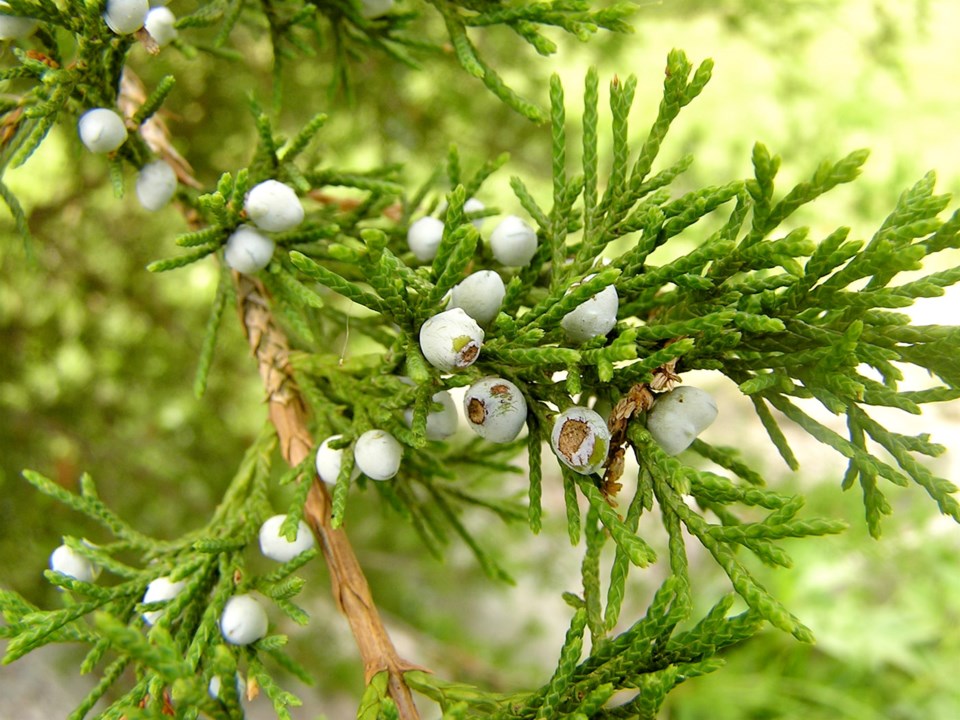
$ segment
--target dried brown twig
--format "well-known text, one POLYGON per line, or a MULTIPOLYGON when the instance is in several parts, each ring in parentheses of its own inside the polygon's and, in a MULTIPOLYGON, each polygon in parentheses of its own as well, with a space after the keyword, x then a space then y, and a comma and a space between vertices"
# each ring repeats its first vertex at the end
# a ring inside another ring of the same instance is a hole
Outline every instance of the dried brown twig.
MULTIPOLYGON (((174 170, 180 182, 195 189, 202 190, 203 186, 195 177, 191 165, 173 146, 169 129, 160 115, 154 115, 136 128, 130 128, 138 131, 150 149, 164 159, 174 170)), ((118 106, 129 121, 147 100, 147 92, 141 80, 128 66, 121 76, 120 88, 117 100, 118 106)))
MULTIPOLYGON (((364 665, 365 682, 369 683, 373 676, 385 670, 388 674, 388 691, 397 707, 400 720, 419 720, 419 714, 402 673, 425 669, 400 657, 379 615, 367 581, 347 536, 342 528, 334 529, 331 523, 331 497, 323 482, 314 475, 306 501, 304 514, 320 545, 330 573, 333 595, 338 607, 349 623, 364 665)), ((269 417, 277 432, 283 457, 292 468, 298 465, 311 453, 314 445, 308 429, 306 406, 292 377, 288 361, 289 346, 285 334, 274 320, 264 286, 254 278, 234 273, 241 322, 250 346, 257 360, 269 407, 269 417)), ((166 125, 160 118, 154 117, 139 128, 150 148, 171 164, 181 182, 196 189, 201 187, 189 164, 173 147, 166 125)), ((127 69, 122 79, 118 103, 127 117, 131 117, 147 97, 140 79, 127 69)), ((195 221, 188 208, 182 207, 189 224, 195 221)))
POLYGON ((610 446, 601 490, 608 500, 616 496, 621 488, 619 481, 624 469, 626 436, 629 421, 635 413, 648 411, 652 407, 654 400, 654 393, 669 392, 681 379, 676 370, 678 357, 653 370, 651 383, 641 383, 634 385, 614 407, 608 420, 608 428, 611 434, 610 446))
MULTIPOLYGON (((343 528, 333 529, 331 522, 331 497, 323 482, 314 475, 305 506, 305 516, 321 547, 330 572, 333 595, 339 608, 347 618, 363 661, 366 683, 379 672, 386 671, 389 677, 388 690, 398 709, 401 720, 417 720, 419 715, 402 673, 422 668, 399 657, 375 606, 367 581, 343 528)), ((282 455, 291 467, 299 464, 312 452, 313 442, 308 430, 306 407, 292 377, 287 359, 289 350, 286 336, 274 321, 263 285, 255 279, 235 273, 241 321, 250 346, 257 360, 262 381, 266 390, 270 418, 278 433, 282 455)))

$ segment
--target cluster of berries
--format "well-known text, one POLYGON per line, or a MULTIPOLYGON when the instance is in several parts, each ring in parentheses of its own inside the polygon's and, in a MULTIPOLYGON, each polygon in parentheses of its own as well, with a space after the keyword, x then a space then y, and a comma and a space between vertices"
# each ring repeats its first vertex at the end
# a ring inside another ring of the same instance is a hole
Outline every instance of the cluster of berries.
MULTIPOLYGON (((421 350, 430 364, 444 372, 451 372, 471 366, 478 358, 485 336, 484 328, 498 316, 505 293, 505 285, 500 275, 492 270, 480 270, 469 275, 452 289, 448 298, 448 308, 428 319, 421 327, 419 337, 421 350)), ((565 315, 559 323, 570 342, 582 343, 610 332, 616 324, 619 300, 615 286, 609 285, 565 315)), ((539 245, 536 231, 521 218, 511 215, 500 222, 490 235, 489 244, 495 259, 507 268, 528 265, 535 255, 539 245)), ((444 231, 444 223, 428 215, 411 224, 408 233, 408 243, 414 255, 421 261, 430 261, 436 256, 444 231)), ((467 212, 483 210, 482 204, 470 198, 464 206, 467 212)), ((568 291, 578 287, 577 282, 568 291)), ((588 275, 585 282, 594 276, 588 275)))
MULTIPOLYGON (((242 273, 249 274, 261 270, 271 261, 275 248, 274 241, 260 231, 280 232, 292 229, 302 222, 305 212, 296 193, 290 186, 275 180, 267 180, 253 187, 245 196, 244 211, 254 225, 241 225, 228 238, 224 257, 228 266, 242 273)), ((108 108, 95 108, 85 112, 78 121, 78 129, 81 140, 90 151, 100 153, 112 152, 120 147, 128 137, 124 121, 118 113, 108 108)), ((177 177, 172 167, 163 160, 155 160, 141 167, 136 184, 136 192, 141 205, 149 211, 159 210, 171 200, 177 188, 177 177)))
MULTIPOLYGON (((253 595, 245 593, 231 597, 224 606, 219 624, 222 635, 228 643, 236 645, 249 645, 266 635, 268 624, 267 614, 263 606, 253 595)), ((269 559, 282 563, 289 562, 314 546, 314 537, 309 527, 301 520, 298 525, 296 536, 291 542, 280 532, 287 515, 276 515, 265 521, 259 530, 259 543, 262 554, 269 559)), ((49 563, 51 570, 77 580, 88 583, 94 582, 99 574, 99 568, 83 555, 65 544, 56 548, 50 556, 49 563)), ((187 587, 186 579, 174 580, 169 576, 160 576, 149 583, 142 599, 143 605, 171 602, 187 587)), ((149 626, 155 624, 163 614, 163 609, 143 610, 142 617, 149 626)))
MULTIPOLYGON (((451 290, 447 300, 449 308, 425 320, 419 331, 420 349, 428 362, 443 373, 451 373, 471 366, 480 355, 485 335, 484 329, 498 316, 506 288, 500 275, 492 270, 480 270, 469 275, 451 290)), ((464 394, 463 411, 469 428, 492 443, 508 443, 517 438, 526 422, 528 409, 524 394, 512 381, 499 377, 485 377, 471 384, 464 394)), ((564 465, 586 475, 601 470, 608 455, 611 437, 605 421, 594 409, 574 405, 557 416, 551 436, 552 448, 564 465)), ((716 404, 704 391, 686 387, 662 396, 648 416, 648 429, 669 454, 678 454, 716 418, 716 404)), ((561 327, 572 342, 584 342, 611 332, 615 324, 620 302, 615 287, 611 284, 561 318, 561 327)), ((399 472, 404 448, 388 431, 377 429, 362 434, 354 444, 353 480, 361 473, 374 480, 389 480, 399 472)), ((527 265, 536 254, 539 245, 536 231, 520 217, 508 216, 492 231, 489 241, 493 255, 503 266, 527 265)), ((411 224, 406 238, 416 259, 429 263, 436 255, 445 230, 443 221, 427 215, 411 224)), ((429 440, 443 440, 456 432, 458 420, 455 404, 448 391, 435 392, 431 400, 442 408, 427 415, 426 434, 429 440)), ((335 483, 341 472, 344 438, 339 434, 323 440, 316 453, 317 474, 327 483, 335 483)), ((471 197, 463 206, 467 214, 483 212, 484 204, 471 197)), ((412 422, 412 409, 404 412, 408 427, 412 422)), ((479 228, 482 218, 473 221, 479 228)))
MULTIPOLYGON (((537 235, 533 228, 522 219, 516 216, 510 215, 503 219, 492 232, 489 241, 491 251, 498 262, 506 267, 521 267, 530 263, 536 253, 538 246, 537 235)), ((412 223, 408 229, 407 240, 411 251, 417 259, 423 262, 430 262, 436 257, 445 229, 444 222, 432 216, 425 216, 412 223)), ((464 204, 463 209, 466 214, 482 212, 485 208, 484 204, 475 198, 470 198, 464 204)), ((479 230, 483 223, 483 218, 472 221, 479 230)))
MULTIPOLYGON (((220 630, 225 640, 232 645, 248 645, 266 636, 268 625, 267 614, 262 604, 251 594, 239 594, 230 598, 225 605, 220 618, 220 630)), ((280 531, 288 516, 280 514, 271 517, 262 524, 259 533, 259 543, 262 554, 266 557, 277 562, 286 563, 313 547, 315 543, 313 534, 304 521, 299 521, 295 538, 291 542, 280 531)))
MULTIPOLYGON (((394 477, 399 471, 403 453, 402 445, 389 432, 379 429, 374 429, 361 434, 354 444, 354 463, 351 479, 356 479, 361 473, 376 481, 385 481, 394 477)), ((330 484, 335 483, 340 473, 343 460, 343 449, 332 447, 343 441, 342 435, 334 435, 324 440, 318 448, 315 461, 317 473, 321 479, 330 484)))
POLYGON ((241 273, 252 274, 266 267, 272 258, 275 248, 275 242, 262 232, 281 232, 293 229, 303 221, 305 212, 295 191, 289 186, 276 180, 266 180, 253 187, 245 196, 244 211, 254 225, 241 225, 228 238, 224 258, 228 266, 241 273))
MULTIPOLYGON (((527 402, 520 388, 509 380, 497 377, 485 377, 467 387, 463 400, 463 408, 468 427, 482 438, 494 443, 509 443, 518 437, 527 420, 527 402)), ((718 411, 715 401, 707 392, 695 387, 684 386, 659 396, 647 416, 647 429, 668 455, 676 455, 684 450, 715 420, 718 411)), ((583 406, 571 406, 555 417, 550 445, 560 461, 575 472, 589 474, 601 471, 608 457, 611 435, 605 419, 594 410, 583 406)), ((391 434, 383 430, 370 430, 359 437, 354 445, 354 464, 350 480, 355 479, 362 473, 371 479, 381 481, 393 478, 399 471, 404 448, 391 434)), ((441 405, 441 409, 427 414, 427 439, 442 440, 456 433, 458 418, 455 404, 449 392, 444 390, 433 394, 432 401, 441 405)), ((340 475, 343 458, 343 435, 335 435, 324 439, 316 452, 316 470, 322 481, 334 484, 340 475)), ((408 426, 412 420, 412 410, 407 410, 405 416, 408 426)))
MULTIPOLYGON (((103 16, 104 21, 113 32, 119 35, 126 35, 144 29, 161 48, 177 38, 176 17, 165 5, 167 0, 107 0, 103 16)), ((111 108, 97 107, 86 110, 78 119, 78 133, 83 144, 93 153, 110 153, 120 148, 129 136, 126 124, 120 114, 111 108)), ((149 211, 158 211, 172 199, 177 187, 177 176, 172 167, 162 160, 154 160, 144 165, 139 172, 136 184, 136 194, 142 206, 149 211)), ((6 29, 4 21, 25 21, 21 18, 0 18, 0 37, 4 36, 6 29)))
POLYGON ((133 34, 143 27, 160 47, 165 46, 177 37, 177 31, 175 27, 176 17, 166 6, 167 0, 107 0, 103 17, 110 30, 119 35, 133 34))
MULTIPOLYGON (((447 309, 425 320, 419 331, 420 348, 430 365, 448 374, 471 366, 479 356, 487 329, 499 315, 506 291, 502 276, 494 270, 479 270, 465 277, 447 296, 447 309)), ((294 230, 306 216, 296 190, 278 180, 266 180, 253 187, 244 198, 244 211, 251 224, 240 225, 228 238, 224 255, 227 265, 240 273, 255 273, 270 264, 276 243, 266 234, 294 230)), ((528 416, 528 404, 519 386, 502 377, 485 377, 469 385, 463 397, 463 411, 469 429, 492 443, 510 443, 520 435, 528 416)), ((685 385, 659 397, 647 414, 647 429, 668 455, 675 455, 686 449, 717 416, 717 404, 707 392, 685 385)), ((601 471, 609 453, 611 435, 604 418, 593 409, 574 405, 557 414, 549 440, 560 462, 577 473, 589 474, 601 471)), ((162 0, 106 0, 103 19, 113 32, 126 35, 144 29, 162 47, 176 39, 175 17, 162 0)), ((620 304, 616 288, 611 284, 561 318, 560 326, 571 343, 583 343, 608 334, 616 324, 620 304)), ((387 430, 372 429, 359 436, 353 444, 353 479, 362 474, 375 481, 386 481, 398 475, 404 448, 387 430)), ((218 622, 222 636, 229 643, 244 647, 266 636, 269 622, 265 608, 251 593, 240 593, 228 599, 218 622)), ((494 259, 505 268, 522 268, 531 262, 540 248, 537 233, 523 218, 509 214, 494 229, 487 240, 494 259)), ((91 108, 78 119, 80 141, 93 153, 108 153, 117 150, 129 137, 125 121, 116 111, 106 108, 91 108)), ((262 555, 281 563, 288 562, 315 545, 312 532, 302 520, 292 542, 279 533, 287 516, 277 514, 263 523, 258 537, 262 555)), ((169 164, 158 159, 141 167, 136 184, 137 197, 144 208, 156 212, 168 203, 177 189, 177 175, 169 164)), ((435 259, 445 230, 443 221, 428 215, 411 224, 406 237, 412 254, 422 263, 435 259)), ((459 417, 451 394, 444 389, 431 397, 442 409, 428 414, 426 428, 427 439, 442 440, 456 433, 459 417)), ((96 581, 100 569, 66 544, 59 546, 49 558, 54 571, 87 583, 96 581)), ((336 434, 322 441, 316 453, 316 472, 324 482, 335 483, 342 469, 344 438, 336 434)), ((172 602, 187 587, 187 580, 163 576, 150 581, 142 598, 143 605, 172 602)), ((0 14, 0 39, 24 38, 36 29, 36 20, 0 14)), ((392 9, 393 0, 361 0, 364 17, 378 18, 392 9)), ((144 623, 152 626, 162 617, 164 609, 143 610, 144 623)), ((486 208, 473 197, 464 204, 464 212, 478 214, 486 208)), ((218 697, 222 679, 212 678, 210 693, 218 697)), ((412 409, 404 414, 408 425, 412 424, 412 409)), ((479 230, 483 218, 472 221, 479 230)))
MULTIPOLYGON (((260 231, 279 232, 295 228, 304 219, 304 210, 296 193, 291 187, 275 180, 267 180, 255 186, 245 196, 244 211, 254 225, 242 225, 229 236, 225 252, 225 260, 230 267, 242 273, 254 273, 264 268, 271 260, 275 247, 274 241, 260 231)), ((81 140, 90 151, 100 153, 113 152, 127 140, 127 129, 121 116, 113 110, 106 108, 95 108, 87 111, 79 118, 78 129, 81 140)), ((141 205, 149 211, 159 210, 171 200, 177 188, 177 176, 171 166, 163 160, 155 160, 141 167, 136 184, 136 192, 141 205)))

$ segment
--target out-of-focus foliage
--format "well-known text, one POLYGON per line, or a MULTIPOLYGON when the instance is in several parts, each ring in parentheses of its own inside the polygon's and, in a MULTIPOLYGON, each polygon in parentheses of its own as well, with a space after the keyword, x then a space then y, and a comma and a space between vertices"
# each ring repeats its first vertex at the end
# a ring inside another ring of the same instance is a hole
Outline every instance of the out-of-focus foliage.
MULTIPOLYGON (((224 333, 223 345, 206 403, 195 400, 191 386, 201 339, 195 329, 204 325, 214 287, 213 268, 197 267, 178 279, 148 277, 144 268, 161 250, 167 238, 154 236, 155 219, 101 190, 92 199, 87 188, 91 178, 65 171, 75 162, 60 149, 37 158, 26 190, 34 203, 29 217, 36 237, 33 261, 24 256, 21 245, 7 238, 0 252, 0 402, 3 406, 0 509, 4 531, 0 536, 0 562, 5 580, 25 589, 34 599, 45 584, 39 574, 56 539, 77 517, 41 496, 24 496, 20 471, 32 463, 66 487, 74 490, 81 471, 97 470, 105 497, 146 531, 170 538, 188 528, 216 502, 261 415, 257 388, 235 382, 250 369, 245 346, 235 327, 224 333)), ((182 222, 169 210, 172 223, 182 222)))
MULTIPOLYGON (((846 534, 827 539, 813 550, 795 542, 796 570, 788 574, 769 572, 763 580, 771 590, 802 606, 819 640, 816 646, 798 647, 775 633, 766 633, 724 655, 728 665, 719 673, 677 690, 664 706, 663 717, 678 720, 810 719, 879 720, 916 720, 954 717, 960 704, 953 668, 960 657, 960 634, 953 630, 960 619, 960 574, 949 569, 960 547, 952 525, 932 518, 920 508, 901 505, 882 543, 870 542, 863 527, 852 527, 846 534)), ((822 485, 807 496, 812 506, 820 510, 839 505, 833 487, 822 485)), ((852 509, 858 499, 845 496, 843 504, 852 509)))

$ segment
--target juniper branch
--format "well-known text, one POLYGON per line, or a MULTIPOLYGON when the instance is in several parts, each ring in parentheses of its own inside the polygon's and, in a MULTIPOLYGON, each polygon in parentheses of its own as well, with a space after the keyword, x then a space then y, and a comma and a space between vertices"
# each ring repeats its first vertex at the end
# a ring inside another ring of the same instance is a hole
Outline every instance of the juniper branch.
MULTIPOLYGON (((365 576, 344 530, 332 527, 332 500, 323 482, 313 476, 309 490, 304 512, 323 552, 330 572, 333 595, 338 607, 348 620, 364 664, 365 681, 369 683, 380 672, 387 672, 389 693, 398 708, 400 720, 416 720, 419 716, 409 688, 404 680, 403 673, 420 668, 399 656, 380 617, 365 576)), ((306 407, 293 378, 288 359, 289 346, 285 336, 273 318, 265 290, 258 280, 235 273, 240 318, 252 351, 257 360, 262 382, 267 393, 269 416, 277 431, 282 456, 292 468, 300 465, 315 447, 307 426, 306 407)))

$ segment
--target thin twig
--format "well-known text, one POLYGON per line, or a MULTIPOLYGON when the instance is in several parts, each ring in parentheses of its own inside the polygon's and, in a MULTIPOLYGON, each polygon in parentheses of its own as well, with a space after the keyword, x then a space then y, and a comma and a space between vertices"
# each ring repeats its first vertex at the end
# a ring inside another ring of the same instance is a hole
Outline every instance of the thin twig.
MULTIPOLYGON (((331 497, 324 483, 314 476, 305 506, 305 515, 323 551, 330 572, 333 595, 338 607, 348 620, 364 664, 365 679, 367 683, 379 672, 386 671, 389 677, 388 692, 398 708, 400 720, 418 720, 419 714, 402 673, 422 668, 399 657, 375 606, 367 580, 343 528, 334 529, 331 524, 331 497)), ((292 377, 288 361, 289 349, 286 336, 274 321, 264 287, 255 279, 235 273, 240 315, 249 344, 258 361, 259 370, 266 391, 270 418, 277 430, 282 455, 290 466, 298 466, 309 454, 314 446, 308 430, 306 407, 292 377)))
MULTIPOLYGON (((171 139, 171 134, 160 112, 142 123, 138 130, 141 136, 151 150, 165 160, 174 170, 180 182, 189 187, 200 190, 205 186, 195 178, 191 164, 175 149, 171 139)), ((125 117, 131 119, 146 101, 148 96, 145 87, 140 79, 129 67, 125 67, 122 74, 117 102, 125 117)))
MULTIPOLYGON (((305 515, 323 551, 330 573, 333 595, 338 607, 347 618, 364 664, 364 673, 367 684, 379 672, 388 671, 388 692, 398 708, 400 720, 419 720, 419 714, 403 675, 405 671, 425 669, 399 657, 380 617, 363 571, 344 531, 331 526, 331 497, 323 482, 314 475, 305 506, 305 515)), ((313 442, 308 429, 306 407, 293 379, 287 359, 289 348, 286 336, 273 319, 265 288, 255 279, 234 272, 241 322, 250 346, 256 358, 269 405, 269 416, 277 431, 283 457, 292 468, 298 465, 312 452, 313 442)), ((159 153, 173 166, 181 182, 196 188, 202 187, 194 176, 188 163, 172 146, 167 128, 161 119, 154 117, 139 129, 153 151, 159 153)), ((146 92, 139 78, 128 69, 123 76, 119 104, 129 118, 146 99, 146 92)), ((187 222, 193 220, 184 207, 187 222)))

